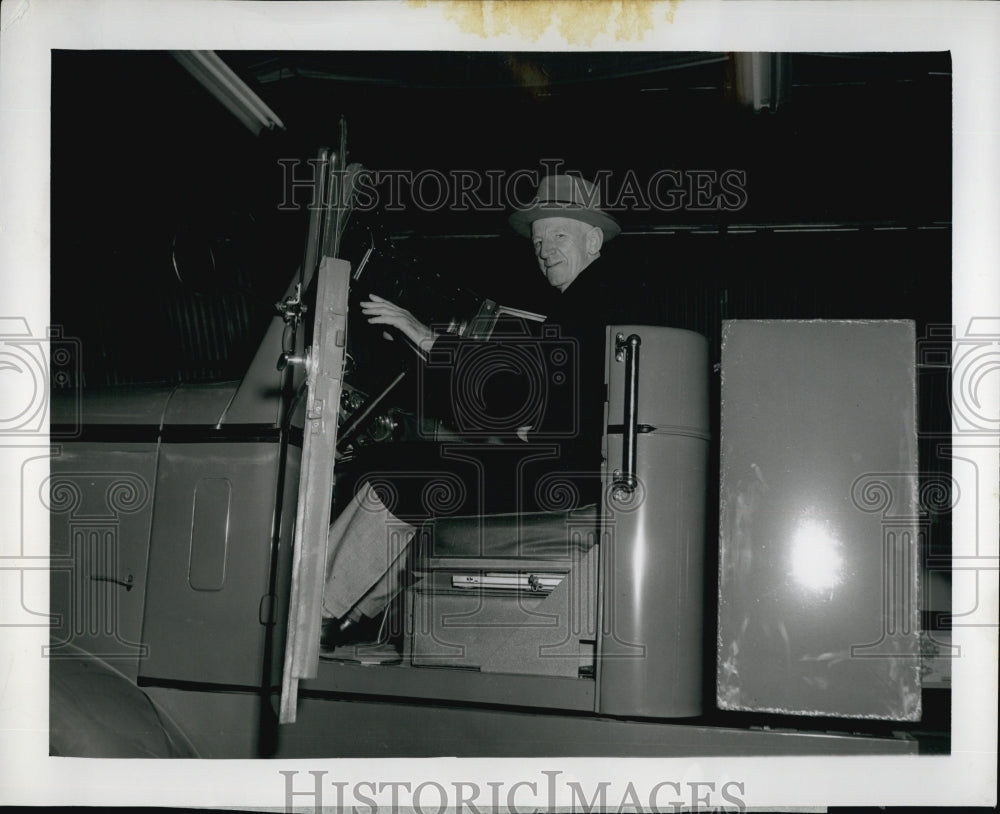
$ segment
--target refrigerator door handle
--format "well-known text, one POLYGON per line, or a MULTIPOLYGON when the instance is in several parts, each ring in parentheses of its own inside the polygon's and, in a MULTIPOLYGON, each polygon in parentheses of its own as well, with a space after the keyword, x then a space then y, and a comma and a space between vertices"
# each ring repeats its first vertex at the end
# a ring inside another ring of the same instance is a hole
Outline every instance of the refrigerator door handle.
POLYGON ((632 334, 625 338, 623 334, 617 333, 615 341, 615 360, 625 364, 623 413, 624 419, 622 453, 622 466, 620 470, 615 470, 612 491, 612 498, 617 501, 628 501, 637 487, 637 474, 636 459, 638 427, 638 413, 639 355, 641 340, 638 334, 632 334))

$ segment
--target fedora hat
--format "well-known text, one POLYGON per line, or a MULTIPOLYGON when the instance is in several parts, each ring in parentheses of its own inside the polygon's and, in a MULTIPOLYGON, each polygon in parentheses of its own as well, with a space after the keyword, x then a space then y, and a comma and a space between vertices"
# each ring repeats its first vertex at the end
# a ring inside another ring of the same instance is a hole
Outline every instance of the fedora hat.
POLYGON ((605 242, 620 233, 620 226, 613 217, 601 209, 599 190, 595 185, 577 176, 563 175, 549 175, 541 180, 535 197, 529 206, 514 211, 508 219, 512 227, 519 235, 531 237, 531 223, 537 220, 552 217, 564 217, 602 228, 605 242))

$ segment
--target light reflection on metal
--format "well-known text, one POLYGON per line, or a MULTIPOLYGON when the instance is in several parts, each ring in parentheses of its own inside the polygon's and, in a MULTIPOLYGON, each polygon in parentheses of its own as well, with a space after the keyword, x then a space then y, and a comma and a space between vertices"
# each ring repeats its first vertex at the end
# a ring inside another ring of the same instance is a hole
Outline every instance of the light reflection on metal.
POLYGON ((256 135, 264 129, 272 130, 276 127, 283 130, 285 126, 275 112, 213 51, 186 51, 176 50, 170 52, 177 61, 242 123, 256 135))
POLYGON ((626 339, 623 333, 617 333, 615 341, 615 361, 625 362, 624 396, 623 408, 624 414, 622 469, 615 472, 612 495, 616 501, 623 502, 633 494, 637 486, 636 469, 636 454, 638 430, 637 398, 639 385, 639 353, 641 345, 641 337, 637 334, 632 334, 626 339))
POLYGON ((791 65, 789 55, 779 53, 742 52, 731 54, 730 94, 740 103, 752 108, 756 112, 766 109, 773 112, 786 100, 791 84, 791 65))
POLYGON ((798 585, 814 592, 829 591, 841 583, 843 579, 843 567, 842 544, 826 525, 813 517, 805 517, 799 521, 792 535, 790 548, 791 574, 798 585))
POLYGON ((915 332, 913 322, 853 320, 725 320, 721 358, 721 449, 719 614, 717 700, 720 709, 913 721, 920 718, 918 535, 915 332))

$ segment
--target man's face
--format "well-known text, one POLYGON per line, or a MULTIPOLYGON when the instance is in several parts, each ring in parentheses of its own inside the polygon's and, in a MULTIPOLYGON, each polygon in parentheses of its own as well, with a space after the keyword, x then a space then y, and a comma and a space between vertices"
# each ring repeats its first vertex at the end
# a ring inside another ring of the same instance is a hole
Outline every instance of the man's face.
POLYGON ((570 218, 552 217, 537 220, 532 225, 532 240, 539 267, 551 285, 563 291, 574 281, 581 271, 599 255, 600 241, 592 232, 601 230, 570 218))

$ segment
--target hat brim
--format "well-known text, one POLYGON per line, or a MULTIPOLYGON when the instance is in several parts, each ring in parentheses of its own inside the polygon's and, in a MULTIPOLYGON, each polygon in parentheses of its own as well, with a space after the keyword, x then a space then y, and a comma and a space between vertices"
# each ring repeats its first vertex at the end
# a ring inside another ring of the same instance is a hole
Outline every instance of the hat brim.
POLYGON ((536 204, 526 209, 517 210, 510 215, 509 222, 514 231, 525 237, 531 237, 531 223, 541 219, 555 217, 564 217, 574 219, 602 229, 605 241, 610 240, 620 233, 621 229, 617 221, 611 216, 600 210, 582 207, 572 204, 562 204, 550 203, 536 204))

